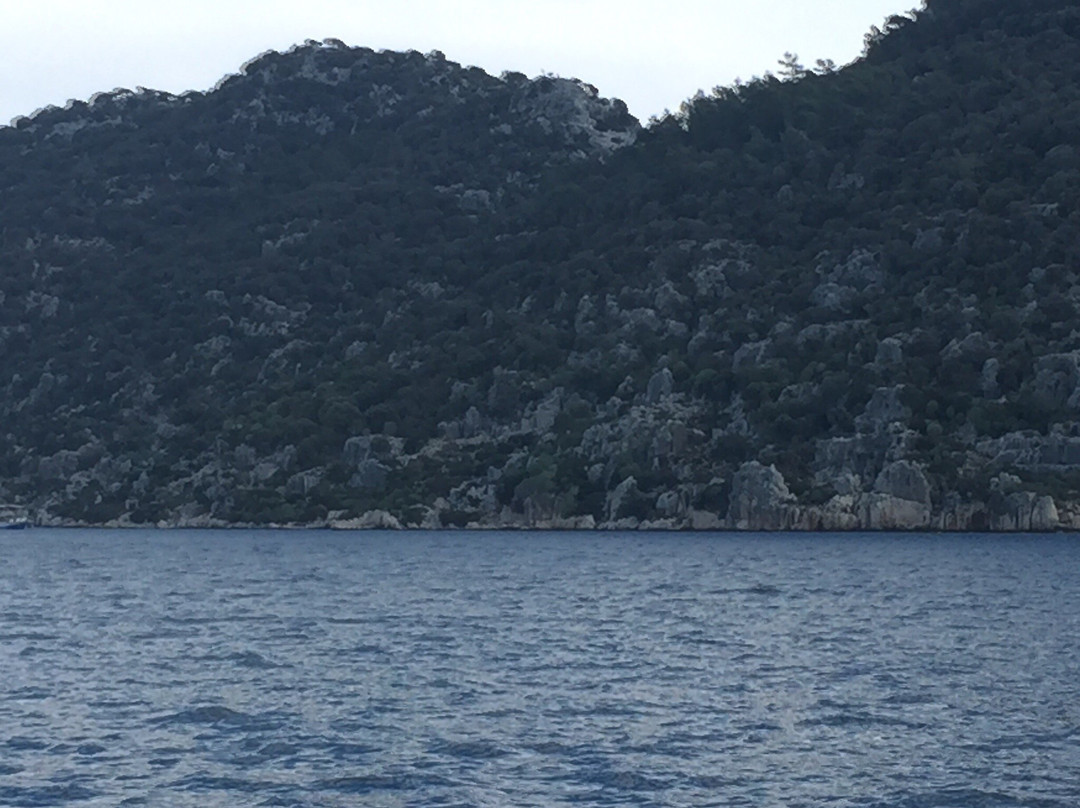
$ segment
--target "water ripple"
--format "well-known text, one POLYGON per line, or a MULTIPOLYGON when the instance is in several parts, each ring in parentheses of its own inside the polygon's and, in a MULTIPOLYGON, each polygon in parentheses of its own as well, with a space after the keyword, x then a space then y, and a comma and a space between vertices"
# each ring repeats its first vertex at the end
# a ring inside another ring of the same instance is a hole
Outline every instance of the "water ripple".
POLYGON ((781 806, 797 808, 1073 808, 1080 803, 1080 594, 1080 541, 1075 537, 953 537, 504 534, 36 530, 0 538, 0 728, 0 804, 15 806, 97 805, 244 806, 781 806))

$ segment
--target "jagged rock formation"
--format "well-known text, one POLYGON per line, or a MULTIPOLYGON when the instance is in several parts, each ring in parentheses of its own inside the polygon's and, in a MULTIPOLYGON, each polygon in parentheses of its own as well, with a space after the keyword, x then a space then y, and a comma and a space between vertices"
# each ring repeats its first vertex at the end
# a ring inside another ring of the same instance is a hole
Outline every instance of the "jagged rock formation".
POLYGON ((1000 0, 955 0, 895 18, 868 36, 865 56, 843 70, 801 70, 700 96, 647 129, 580 80, 488 75, 433 54, 374 52, 329 41, 260 56, 206 95, 117 91, 33 115, 0 130, 0 495, 52 524, 322 524, 343 527, 507 527, 752 529, 1042 530, 1080 527, 1080 195, 1080 116, 1080 15, 1070 4, 1045 0, 1021 10, 1000 0))

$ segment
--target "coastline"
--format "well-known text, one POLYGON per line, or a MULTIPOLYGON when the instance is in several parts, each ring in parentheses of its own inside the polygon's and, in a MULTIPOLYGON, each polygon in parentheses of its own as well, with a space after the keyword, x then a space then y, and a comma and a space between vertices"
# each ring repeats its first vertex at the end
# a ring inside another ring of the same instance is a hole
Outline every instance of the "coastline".
POLYGON ((1017 485, 995 485, 982 498, 963 497, 956 491, 934 491, 920 467, 906 460, 889 464, 878 477, 872 491, 861 491, 853 485, 822 502, 809 503, 794 495, 775 466, 752 461, 741 466, 732 479, 728 496, 713 509, 696 508, 675 490, 660 494, 655 506, 636 513, 623 502, 627 491, 637 491, 634 477, 627 478, 605 502, 606 519, 592 514, 561 514, 527 499, 521 511, 507 506, 459 510, 441 496, 431 503, 415 503, 402 511, 374 508, 359 513, 333 509, 320 518, 302 521, 253 520, 237 521, 214 516, 212 509, 191 502, 154 521, 135 521, 129 511, 107 521, 89 521, 50 514, 46 508, 24 508, 31 524, 46 527, 389 530, 739 532, 805 532, 1042 533, 1080 531, 1080 501, 1055 497, 1017 485))
POLYGON ((995 526, 981 527, 940 523, 906 527, 872 527, 860 524, 806 526, 797 523, 789 525, 772 524, 733 525, 710 514, 698 514, 696 520, 639 520, 630 518, 598 523, 591 517, 553 519, 469 522, 463 525, 402 523, 384 512, 369 513, 354 519, 318 520, 300 523, 254 522, 232 522, 206 517, 142 523, 121 519, 100 523, 58 518, 45 518, 30 524, 27 529, 202 530, 278 530, 292 531, 321 530, 341 532, 492 532, 541 533, 549 532, 608 533, 644 533, 699 534, 714 533, 752 534, 895 534, 899 535, 1020 534, 1057 534, 1080 533, 1080 522, 1072 520, 1051 525, 995 526))

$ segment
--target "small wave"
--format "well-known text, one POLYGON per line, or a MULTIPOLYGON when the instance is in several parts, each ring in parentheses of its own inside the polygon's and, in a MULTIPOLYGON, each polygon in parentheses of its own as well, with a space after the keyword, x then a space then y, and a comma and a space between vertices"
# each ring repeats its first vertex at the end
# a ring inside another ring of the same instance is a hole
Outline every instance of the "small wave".
POLYGON ((799 722, 799 726, 813 727, 818 726, 838 728, 867 726, 895 726, 913 730, 924 729, 929 725, 923 722, 909 721, 904 719, 888 716, 884 716, 863 712, 844 712, 826 715, 821 717, 805 719, 799 722))
POLYGON ((76 802, 91 800, 99 796, 98 792, 93 791, 78 783, 67 783, 33 787, 5 786, 0 786, 0 804, 11 806, 43 806, 66 805, 76 802))
POLYGON ((269 660, 256 652, 250 651, 239 651, 225 654, 209 654, 196 658, 201 662, 215 662, 230 663, 240 667, 263 670, 273 669, 287 666, 280 665, 269 660))
POLYGON ((267 659, 255 652, 251 651, 237 652, 224 657, 225 661, 233 662, 242 667, 257 669, 272 669, 282 667, 282 666, 267 659))
POLYGON ((772 722, 762 721, 760 722, 753 722, 737 725, 737 729, 743 732, 769 732, 783 730, 779 724, 772 722))
POLYGON ((583 785, 625 792, 662 791, 670 788, 670 781, 638 772, 619 769, 613 769, 606 766, 589 767, 584 770, 574 779, 583 785))
POLYGON ((350 761, 365 758, 379 751, 377 747, 358 743, 346 742, 329 742, 322 744, 322 748, 336 761, 350 761))
POLYGON ((751 586, 739 587, 717 588, 709 591, 708 594, 713 595, 745 595, 768 596, 777 596, 783 594, 782 590, 776 586, 763 584, 756 584, 751 586))
POLYGON ((688 782, 696 787, 711 791, 717 791, 721 789, 726 789, 739 782, 733 779, 718 775, 692 775, 687 778, 688 782))
POLYGON ((868 805, 867 808, 1072 808, 1076 804, 1048 798, 1030 797, 975 789, 953 788, 936 790, 914 794, 898 794, 891 798, 868 805))
POLYGON ((264 726, 270 723, 266 717, 261 717, 238 711, 219 705, 207 705, 188 709, 151 719, 151 723, 158 725, 211 725, 241 728, 254 728, 264 726))
POLYGON ((224 791, 239 794, 251 794, 264 789, 267 785, 259 782, 235 777, 194 774, 175 781, 167 785, 171 789, 177 791, 224 791))
POLYGON ((890 695, 883 700, 885 704, 906 705, 922 705, 934 703, 935 697, 931 694, 923 692, 902 692, 890 695))
POLYGON ((25 687, 13 691, 6 695, 6 700, 21 701, 41 701, 50 698, 54 695, 52 692, 39 687, 25 687))
POLYGON ((480 739, 481 740, 457 741, 445 741, 434 744, 428 748, 428 753, 463 759, 496 759, 510 754, 510 752, 491 741, 480 739))
POLYGON ((981 742, 964 744, 963 749, 985 753, 996 753, 1004 751, 1022 751, 1037 750, 1055 747, 1063 743, 1071 741, 1078 733, 1077 729, 1071 728, 1056 732, 1037 732, 1024 735, 1012 735, 1002 736, 981 742))
POLYGON ((16 736, 9 739, 4 745, 11 749, 21 751, 40 751, 48 748, 49 744, 39 740, 20 736, 16 736))
POLYGON ((167 616, 163 618, 164 622, 176 625, 191 626, 242 623, 275 622, 281 619, 275 614, 242 614, 240 615, 208 616, 167 616))
POLYGON ((360 775, 328 779, 316 783, 316 789, 359 795, 382 791, 397 791, 416 790, 438 786, 450 785, 451 781, 437 775, 426 773, 422 776, 406 773, 360 775))
POLYGON ((533 752, 544 755, 555 755, 574 756, 577 750, 576 746, 567 745, 556 741, 537 741, 532 743, 526 744, 525 748, 533 752))
POLYGON ((777 596, 782 594, 782 590, 776 586, 759 584, 746 588, 742 591, 747 594, 766 596, 777 596))
POLYGON ((280 758, 293 756, 299 751, 299 747, 294 744, 286 742, 276 741, 265 745, 258 750, 259 756, 266 759, 280 758))
POLYGON ((383 654, 387 653, 386 649, 380 645, 372 644, 360 644, 347 648, 342 649, 338 654, 349 656, 356 655, 379 654, 383 654))

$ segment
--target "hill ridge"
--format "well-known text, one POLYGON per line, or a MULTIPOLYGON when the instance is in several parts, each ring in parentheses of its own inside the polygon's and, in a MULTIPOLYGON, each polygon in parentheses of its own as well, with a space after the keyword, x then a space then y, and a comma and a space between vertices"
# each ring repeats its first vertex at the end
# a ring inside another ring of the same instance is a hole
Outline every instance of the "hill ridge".
POLYGON ((1069 4, 1047 3, 1021 17, 1002 4, 984 1, 930 5, 869 34, 864 57, 841 69, 801 70, 692 98, 678 113, 642 129, 624 107, 579 80, 487 74, 432 54, 377 52, 327 41, 258 56, 208 94, 115 93, 25 119, 0 134, 0 356, 12 374, 0 382, 0 499, 28 506, 42 522, 133 524, 286 524, 823 529, 1047 529, 1080 524, 1080 356, 1078 255, 1080 47, 1069 4))

